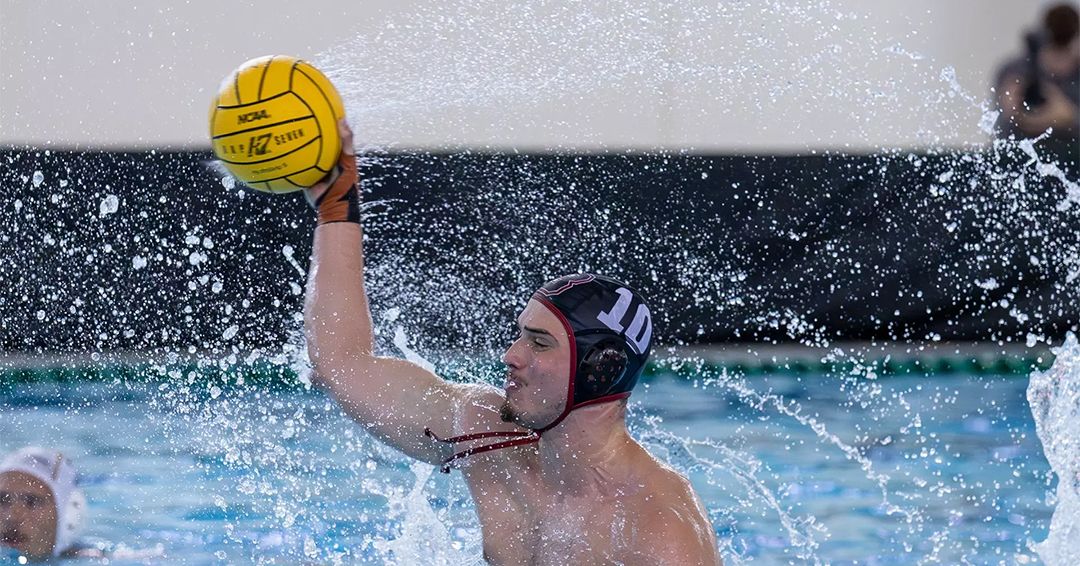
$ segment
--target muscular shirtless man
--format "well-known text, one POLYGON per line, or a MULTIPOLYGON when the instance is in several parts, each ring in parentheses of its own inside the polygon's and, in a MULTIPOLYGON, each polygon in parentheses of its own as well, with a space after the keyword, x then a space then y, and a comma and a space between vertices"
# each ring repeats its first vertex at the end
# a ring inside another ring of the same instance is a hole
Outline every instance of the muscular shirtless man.
POLYGON ((624 406, 651 349, 651 318, 642 297, 615 280, 593 275, 570 275, 543 285, 516 319, 520 335, 503 356, 509 371, 504 388, 447 382, 410 361, 374 356, 372 325, 364 286, 362 238, 352 134, 342 119, 343 152, 334 183, 318 183, 306 193, 319 215, 306 294, 305 325, 314 381, 328 389, 346 412, 376 437, 421 461, 460 469, 474 499, 482 528, 484 558, 493 565, 623 565, 718 566, 720 560, 714 532, 705 509, 687 479, 651 455, 627 433, 624 406))

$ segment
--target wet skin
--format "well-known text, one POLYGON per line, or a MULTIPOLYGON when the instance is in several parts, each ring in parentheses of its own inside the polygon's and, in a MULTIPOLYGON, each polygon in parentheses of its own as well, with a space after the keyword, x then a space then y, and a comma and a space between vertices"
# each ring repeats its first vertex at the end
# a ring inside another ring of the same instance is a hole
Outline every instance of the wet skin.
POLYGON ((42 558, 51 555, 56 536, 57 522, 57 511, 52 492, 43 482, 31 475, 21 472, 5 472, 0 475, 0 544, 13 548, 30 558, 42 558))
MULTIPOLYGON (((687 479, 648 453, 625 429, 625 406, 617 401, 581 407, 542 435, 538 442, 477 454, 458 462, 475 502, 482 529, 484 559, 499 566, 626 565, 684 566, 720 564, 715 534, 705 509, 687 479)), ((431 441, 427 431, 440 438, 487 432, 525 433, 550 423, 565 409, 571 369, 570 336, 555 314, 536 301, 530 301, 517 319, 520 335, 503 356, 508 369, 505 387, 449 382, 408 361, 374 355, 374 334, 364 284, 362 226, 352 222, 331 222, 316 228, 305 301, 305 329, 313 382, 329 390, 347 414, 377 438, 419 460, 437 465, 458 451, 489 443, 491 439, 451 444, 431 441)), ((347 167, 353 150, 352 134, 342 122, 340 129, 347 167)), ((324 183, 309 190, 311 202, 328 189, 324 183)))
MULTIPOLYGON (((642 448, 626 431, 624 404, 614 402, 577 409, 564 422, 545 434, 539 444, 476 455, 461 468, 478 508, 484 536, 485 559, 497 565, 614 564, 719 564, 713 530, 705 509, 686 479, 642 448)), ((521 334, 503 357, 509 369, 500 415, 528 428, 541 428, 561 414, 566 404, 570 361, 569 336, 553 313, 536 301, 530 301, 517 320, 521 334)), ((485 401, 477 397, 471 417, 474 421, 461 423, 465 430, 486 427, 485 401)), ((497 393, 487 403, 501 399, 497 393)))

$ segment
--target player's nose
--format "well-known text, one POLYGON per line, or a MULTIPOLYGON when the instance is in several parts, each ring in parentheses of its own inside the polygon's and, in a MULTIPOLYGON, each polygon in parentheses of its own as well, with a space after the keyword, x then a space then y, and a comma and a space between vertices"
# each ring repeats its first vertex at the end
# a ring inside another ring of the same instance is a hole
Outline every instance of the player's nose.
POLYGON ((514 369, 520 369, 524 367, 526 363, 525 357, 527 349, 522 343, 523 342, 519 339, 510 346, 504 354, 503 361, 506 365, 514 369))
POLYGON ((20 506, 16 504, 9 505, 0 506, 0 527, 11 527, 18 526, 21 522, 23 514, 19 508, 20 506))

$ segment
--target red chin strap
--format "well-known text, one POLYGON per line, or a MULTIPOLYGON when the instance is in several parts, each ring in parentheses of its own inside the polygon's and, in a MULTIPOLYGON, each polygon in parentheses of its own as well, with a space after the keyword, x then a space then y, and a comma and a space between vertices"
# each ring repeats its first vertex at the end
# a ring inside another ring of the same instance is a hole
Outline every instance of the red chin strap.
POLYGON ((532 298, 543 305, 560 320, 567 334, 570 348, 567 395, 565 407, 562 413, 553 421, 546 426, 535 430, 538 437, 559 424, 575 408, 573 404, 577 369, 578 363, 576 337, 570 324, 563 313, 551 303, 549 299, 539 293, 535 293, 532 298))
POLYGON ((573 410, 590 405, 609 402, 627 398, 632 394, 628 391, 610 395, 574 404, 576 376, 579 363, 577 353, 576 337, 570 324, 563 313, 546 297, 539 293, 535 293, 532 298, 542 304, 558 318, 563 325, 569 338, 570 348, 570 363, 566 405, 564 410, 554 421, 542 428, 535 430, 537 437, 561 423, 573 410))
POLYGON ((494 431, 469 434, 442 439, 435 435, 430 429, 425 427, 424 434, 435 441, 454 444, 468 441, 499 437, 509 437, 513 439, 480 446, 461 451, 446 459, 441 463, 440 472, 449 473, 453 463, 458 460, 466 458, 472 455, 494 450, 538 442, 541 434, 536 431, 525 432, 521 431, 512 431, 502 432, 494 431))
POLYGON ((532 298, 542 304, 558 317, 568 335, 570 347, 570 363, 566 402, 563 412, 553 421, 544 427, 527 431, 510 431, 504 432, 494 431, 468 434, 442 439, 435 435, 429 428, 425 428, 424 434, 435 441, 453 444, 481 439, 502 437, 511 439, 471 448, 457 453, 443 461, 440 468, 441 473, 449 473, 453 463, 469 456, 494 450, 538 442, 542 434, 557 426, 574 410, 581 407, 628 398, 632 393, 628 391, 590 400, 577 404, 573 404, 578 361, 575 335, 566 317, 543 295, 536 293, 532 298))

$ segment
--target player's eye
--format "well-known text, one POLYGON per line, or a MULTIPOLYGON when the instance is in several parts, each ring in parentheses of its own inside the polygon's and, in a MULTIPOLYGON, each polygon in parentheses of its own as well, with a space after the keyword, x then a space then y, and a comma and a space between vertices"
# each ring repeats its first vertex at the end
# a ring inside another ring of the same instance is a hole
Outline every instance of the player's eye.
POLYGON ((0 492, 0 507, 9 507, 13 502, 13 495, 9 492, 3 491, 5 492, 0 492))
POLYGON ((25 494, 21 497, 23 498, 23 502, 28 509, 36 509, 41 502, 41 498, 39 496, 31 494, 25 494))

